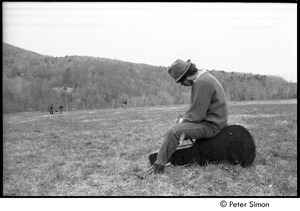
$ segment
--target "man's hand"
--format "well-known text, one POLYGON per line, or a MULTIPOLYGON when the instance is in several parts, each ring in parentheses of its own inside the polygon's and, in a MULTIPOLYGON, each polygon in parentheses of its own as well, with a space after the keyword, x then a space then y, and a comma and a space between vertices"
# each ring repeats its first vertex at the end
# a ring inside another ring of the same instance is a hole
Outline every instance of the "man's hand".
POLYGON ((182 123, 182 122, 184 118, 183 119, 184 115, 180 114, 177 119, 176 123, 182 123))

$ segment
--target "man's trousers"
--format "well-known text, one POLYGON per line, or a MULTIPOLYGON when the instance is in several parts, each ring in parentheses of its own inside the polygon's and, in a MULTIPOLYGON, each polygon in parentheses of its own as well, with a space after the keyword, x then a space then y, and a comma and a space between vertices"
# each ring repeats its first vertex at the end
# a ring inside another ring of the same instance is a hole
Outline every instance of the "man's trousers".
POLYGON ((156 162, 155 163, 162 165, 163 165, 167 164, 172 155, 176 150, 179 144, 179 142, 181 138, 188 139, 194 139, 211 138, 217 135, 221 130, 216 128, 211 124, 207 122, 202 122, 200 123, 177 123, 173 125, 170 127, 165 135, 163 143, 158 153, 156 162))

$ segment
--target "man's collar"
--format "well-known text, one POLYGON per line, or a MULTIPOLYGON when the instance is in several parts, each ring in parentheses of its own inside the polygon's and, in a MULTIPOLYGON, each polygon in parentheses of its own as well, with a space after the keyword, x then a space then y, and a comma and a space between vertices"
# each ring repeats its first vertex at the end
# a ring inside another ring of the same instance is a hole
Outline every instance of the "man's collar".
POLYGON ((198 71, 197 76, 195 80, 196 81, 200 76, 206 72, 206 70, 204 69, 202 69, 198 71))

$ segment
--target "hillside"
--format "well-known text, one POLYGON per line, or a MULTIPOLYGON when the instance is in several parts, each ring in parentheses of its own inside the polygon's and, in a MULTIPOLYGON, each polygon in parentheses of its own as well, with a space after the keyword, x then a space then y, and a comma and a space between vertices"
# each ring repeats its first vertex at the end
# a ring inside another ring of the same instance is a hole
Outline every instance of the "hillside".
MULTIPOLYGON (((190 89, 177 85, 167 73, 167 67, 133 63, 105 58, 77 56, 54 57, 42 55, 3 43, 3 113, 33 110, 38 111, 46 111, 51 103, 55 106, 63 105, 66 110, 77 109, 90 109, 113 108, 121 107, 123 99, 127 99, 129 107, 179 104, 188 103, 189 99, 190 89)), ((273 76, 258 75, 210 70, 209 71, 218 78, 224 87, 228 100, 238 101, 243 100, 296 98, 297 94, 296 84, 289 83, 281 78, 273 76)))

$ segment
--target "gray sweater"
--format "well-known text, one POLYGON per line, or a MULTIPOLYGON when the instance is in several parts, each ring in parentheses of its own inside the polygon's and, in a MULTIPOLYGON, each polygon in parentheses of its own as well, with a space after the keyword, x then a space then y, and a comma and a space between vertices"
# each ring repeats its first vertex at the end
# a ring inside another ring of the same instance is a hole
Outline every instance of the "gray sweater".
POLYGON ((205 71, 199 78, 195 80, 192 86, 191 93, 190 107, 186 113, 183 122, 188 122, 199 123, 205 121, 211 123, 215 128, 221 129, 227 124, 228 118, 228 112, 226 96, 223 88, 219 81, 215 77, 209 73, 205 71))

